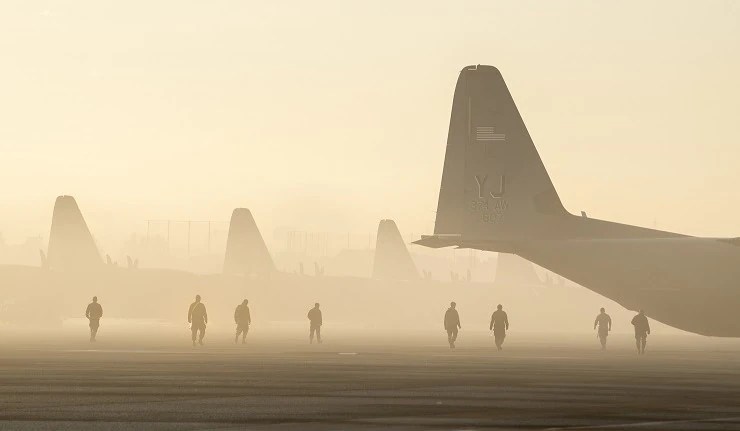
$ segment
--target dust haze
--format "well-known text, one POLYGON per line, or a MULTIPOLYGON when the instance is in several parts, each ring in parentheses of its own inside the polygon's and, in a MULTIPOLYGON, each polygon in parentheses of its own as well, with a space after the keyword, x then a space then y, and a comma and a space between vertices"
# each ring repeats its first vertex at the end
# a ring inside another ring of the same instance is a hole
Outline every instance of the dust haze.
MULTIPOLYGON (((706 412, 724 403, 706 394, 736 394, 740 291, 738 220, 740 213, 737 114, 740 110, 740 6, 734 2, 498 2, 358 2, 30 1, 0 4, 0 184, 0 326, 8 341, 0 350, 0 377, 9 384, 1 394, 0 425, 34 428, 37 420, 68 429, 140 420, 141 427, 263 424, 328 424, 342 429, 363 412, 362 426, 526 426, 527 402, 554 387, 582 384, 609 387, 662 400, 691 386, 686 372, 703 369, 694 404, 676 408, 706 412), (83 394, 81 404, 95 406, 89 416, 45 398, 41 387, 75 392, 70 370, 90 369, 97 378, 129 376, 114 388, 127 410, 123 420, 83 394), (199 371, 212 399, 248 400, 250 417, 213 418, 170 397, 168 381, 180 381, 187 396, 199 394, 199 371), (487 422, 482 409, 501 403, 501 388, 524 387, 518 419, 487 422), (257 386, 263 369, 275 398, 266 404, 240 392, 257 386), (463 394, 478 392, 482 405, 455 408, 448 398, 457 386, 463 394), (147 396, 165 399, 160 416, 135 417, 147 396), (139 371, 150 377, 154 395, 137 392, 139 371), (641 386, 659 373, 676 387, 641 386), (30 375, 38 357, 51 377, 30 375), (654 363, 634 363, 635 345, 640 356, 655 353, 654 363), (379 408, 403 398, 409 401, 399 411, 379 408), (289 414, 292 396, 308 396, 289 414), (19 402, 12 401, 17 388, 30 388, 19 402), (500 361, 499 376, 488 368, 493 357, 500 361), (425 422, 426 409, 441 418, 425 422)), ((610 419, 598 403, 565 419, 555 407, 530 427, 580 426, 638 421, 684 420, 693 428, 722 419, 736 426, 738 409, 682 418, 658 408, 652 417, 624 397, 620 419, 610 419)), ((573 389, 567 396, 590 397, 573 389)))
MULTIPOLYGON (((466 63, 493 63, 507 72, 509 84, 567 208, 623 222, 707 235, 736 232, 734 117, 740 95, 733 81, 740 67, 736 57, 727 55, 738 43, 737 6, 730 2, 629 4, 628 8, 604 3, 572 3, 567 6, 468 2, 459 6, 436 3, 381 4, 376 7, 335 3, 264 5, 228 2, 216 8, 193 2, 126 3, 80 1, 73 4, 8 2, 2 6, 0 31, 4 44, 0 139, 5 197, 0 205, 0 258, 4 264, 40 266, 39 251, 48 248, 53 201, 59 195, 73 195, 78 201, 100 253, 125 268, 127 256, 138 259, 140 269, 170 269, 196 274, 187 286, 165 283, 166 294, 134 286, 125 294, 105 285, 34 288, 40 299, 63 294, 65 306, 55 306, 61 319, 76 318, 94 293, 106 306, 106 317, 125 318, 140 307, 115 303, 119 295, 142 303, 138 288, 155 310, 145 317, 179 316, 196 291, 203 291, 206 303, 232 309, 241 297, 251 297, 267 321, 303 320, 303 309, 317 300, 338 301, 339 291, 358 290, 377 298, 373 313, 386 317, 343 324, 374 325, 409 314, 384 311, 390 305, 430 314, 429 320, 411 319, 403 325, 436 325, 449 300, 457 300, 465 317, 485 322, 498 301, 532 316, 514 319, 520 329, 585 330, 600 304, 619 314, 619 306, 539 270, 529 297, 516 287, 493 289, 498 254, 465 250, 428 250, 408 244, 420 280, 430 271, 433 296, 414 294, 412 304, 402 304, 405 287, 371 280, 378 222, 393 218, 407 244, 432 231, 455 73, 466 63), (292 313, 276 313, 292 306, 273 287, 258 289, 259 281, 234 282, 228 299, 200 280, 222 272, 230 214, 238 206, 251 209, 279 273, 304 275, 299 281, 270 280, 269 284, 299 285, 304 298, 292 313), (548 282, 567 293, 551 295, 571 307, 562 313, 541 297, 548 282), (313 293, 308 286, 335 283, 337 292, 313 293), (558 326, 534 317, 558 313, 558 326), (695 178, 723 178, 707 188, 695 178), (468 290, 477 310, 464 306, 468 290), (313 276, 317 264, 325 271, 323 280, 313 276), (665 151, 670 152, 671 169, 664 169, 665 151)), ((32 315, 15 304, 13 315, 32 315)))

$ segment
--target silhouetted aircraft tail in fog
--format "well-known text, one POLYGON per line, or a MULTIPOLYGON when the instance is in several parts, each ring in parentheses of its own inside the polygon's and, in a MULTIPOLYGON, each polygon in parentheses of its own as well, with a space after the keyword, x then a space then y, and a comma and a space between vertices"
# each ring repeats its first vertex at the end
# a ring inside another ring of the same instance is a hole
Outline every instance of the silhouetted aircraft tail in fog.
POLYGON ((380 220, 378 228, 373 267, 373 278, 381 279, 402 280, 413 280, 419 278, 417 269, 396 224, 393 220, 380 220))
POLYGON ((230 222, 223 268, 224 274, 240 275, 268 275, 275 270, 273 262, 263 238, 250 211, 245 208, 238 208, 233 211, 230 222))
POLYGON ((740 336, 740 321, 735 314, 740 302, 740 238, 701 238, 572 215, 564 208, 500 73, 495 67, 478 65, 465 67, 460 74, 455 91, 434 231, 433 235, 421 237, 417 244, 435 248, 451 246, 516 254, 613 300, 632 310, 644 309, 650 317, 680 329, 700 334, 718 336, 740 336))
POLYGON ((46 259, 42 258, 42 265, 51 269, 89 269, 103 264, 100 254, 81 212, 73 196, 58 196, 55 202, 48 246, 48 254, 46 259))

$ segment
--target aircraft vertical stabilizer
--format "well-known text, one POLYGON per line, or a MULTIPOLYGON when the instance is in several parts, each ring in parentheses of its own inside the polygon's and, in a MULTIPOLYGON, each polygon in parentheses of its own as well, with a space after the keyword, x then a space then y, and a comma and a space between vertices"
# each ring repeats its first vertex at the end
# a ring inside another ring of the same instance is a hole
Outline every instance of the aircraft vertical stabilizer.
POLYGON ((414 279, 418 278, 418 273, 416 267, 396 225, 393 220, 381 220, 378 229, 373 270, 373 278, 383 279, 406 280, 414 279))
POLYGON ((227 274, 256 275, 264 275, 270 273, 274 270, 274 264, 262 236, 250 211, 245 208, 236 208, 232 214, 227 241, 223 272, 227 274))
POLYGON ((502 76, 495 67, 478 65, 464 68, 460 74, 455 90, 435 226, 435 235, 498 239, 521 239, 553 234, 549 228, 551 219, 568 215, 553 186, 502 76))
POLYGON ((454 95, 434 230, 434 235, 424 236, 414 243, 434 248, 454 246, 519 253, 514 245, 521 245, 523 241, 540 240, 630 238, 672 238, 681 236, 673 233, 574 216, 565 209, 546 170, 529 133, 499 70, 492 66, 478 65, 463 68, 457 81, 454 95))
POLYGON ((56 200, 53 212, 46 264, 50 269, 88 269, 102 263, 99 252, 75 199, 71 196, 59 196, 56 200))

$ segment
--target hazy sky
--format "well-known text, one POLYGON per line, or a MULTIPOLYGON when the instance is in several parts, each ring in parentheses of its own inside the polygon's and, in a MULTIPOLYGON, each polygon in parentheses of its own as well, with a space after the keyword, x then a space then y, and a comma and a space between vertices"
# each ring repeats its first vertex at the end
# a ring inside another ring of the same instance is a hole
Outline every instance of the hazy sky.
POLYGON ((326 2, 168 1, 17 1, 0 3, 0 231, 11 241, 48 232, 54 198, 61 194, 75 195, 95 235, 103 242, 118 240, 126 233, 145 230, 145 218, 227 220, 234 206, 250 207, 268 237, 278 225, 325 231, 373 231, 381 218, 395 218, 403 232, 432 232, 453 90, 459 69, 468 64, 493 64, 501 69, 563 202, 572 213, 584 210, 594 217, 702 235, 740 235, 740 132, 737 127, 740 110, 740 3, 720 1, 431 2, 326 2))

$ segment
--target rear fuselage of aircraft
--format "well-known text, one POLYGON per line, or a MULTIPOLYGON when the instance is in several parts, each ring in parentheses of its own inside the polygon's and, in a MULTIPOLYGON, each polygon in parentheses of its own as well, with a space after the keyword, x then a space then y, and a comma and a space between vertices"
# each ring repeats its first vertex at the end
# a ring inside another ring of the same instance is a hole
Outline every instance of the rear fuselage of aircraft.
POLYGON ((740 337, 740 320, 735 313, 740 304, 740 242, 733 239, 700 238, 572 215, 563 207, 499 71, 492 66, 468 66, 461 71, 455 91, 434 235, 422 237, 416 244, 432 247, 455 247, 514 253, 617 302, 631 310, 644 309, 649 316, 676 328, 704 335, 740 337))

